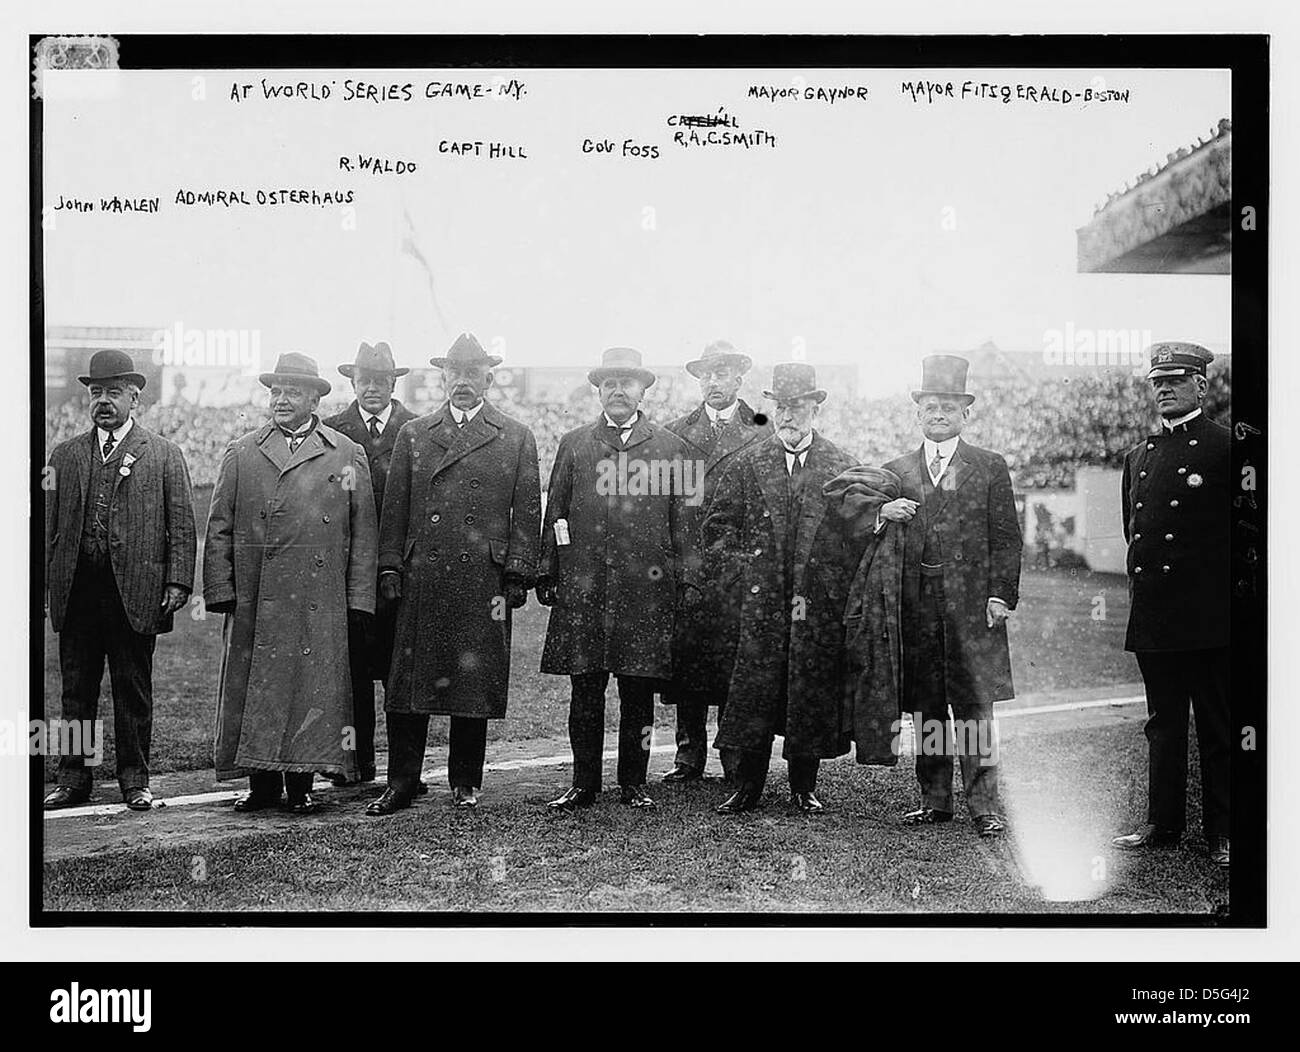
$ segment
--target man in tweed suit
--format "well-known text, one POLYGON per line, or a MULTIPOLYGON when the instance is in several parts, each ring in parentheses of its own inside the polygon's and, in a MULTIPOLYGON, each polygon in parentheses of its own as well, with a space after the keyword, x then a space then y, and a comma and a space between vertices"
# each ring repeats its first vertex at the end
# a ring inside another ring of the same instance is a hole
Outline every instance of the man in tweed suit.
MULTIPOLYGON (((117 774, 124 801, 135 811, 152 807, 148 767, 152 719, 152 661, 157 634, 172 630, 174 612, 185 606, 194 580, 196 541, 190 479, 179 447, 133 421, 145 380, 125 352, 104 349, 92 357, 88 374, 77 378, 88 390, 92 430, 57 446, 48 459, 55 485, 46 498, 46 591, 49 617, 59 639, 63 720, 89 726, 96 718, 105 658, 112 681, 117 774)), ((58 786, 43 800, 46 810, 74 806, 89 800, 93 776, 81 755, 64 755, 60 760, 58 786)))

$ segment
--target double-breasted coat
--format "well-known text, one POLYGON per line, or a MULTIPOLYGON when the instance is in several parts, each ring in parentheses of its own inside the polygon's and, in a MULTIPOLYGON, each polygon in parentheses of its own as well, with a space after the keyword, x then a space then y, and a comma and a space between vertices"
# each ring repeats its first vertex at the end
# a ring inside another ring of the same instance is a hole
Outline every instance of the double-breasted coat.
POLYGON ((989 597, 1002 598, 1011 610, 1017 606, 1022 555, 1022 537, 1009 470, 1003 457, 960 440, 937 488, 931 484, 922 447, 884 465, 902 479, 902 495, 920 503, 916 516, 906 525, 902 589, 904 701, 910 711, 917 711, 942 682, 948 704, 954 706, 983 705, 1014 696, 1006 625, 988 628, 986 608, 989 597), (921 590, 921 563, 928 533, 932 557, 942 564, 942 583, 946 606, 943 653, 935 653, 918 642, 923 634, 917 617, 921 590))
POLYGON ((687 451, 682 439, 639 414, 626 443, 600 418, 565 434, 560 441, 548 488, 540 575, 557 586, 557 599, 550 612, 541 662, 542 672, 572 675, 598 671, 660 679, 671 677, 678 583, 689 540, 682 472, 687 451), (570 544, 558 545, 554 524, 566 520, 570 544))
POLYGON ((355 750, 345 734, 353 719, 348 642, 348 611, 374 613, 378 532, 365 449, 319 422, 292 455, 284 434, 271 423, 234 441, 225 452, 212 496, 203 562, 204 599, 209 610, 225 613, 215 747, 215 766, 218 779, 238 778, 255 769, 304 773, 319 771, 355 776, 355 750))
POLYGON ((540 526, 540 493, 538 459, 534 434, 524 425, 485 403, 473 420, 460 429, 445 404, 434 412, 407 423, 398 434, 387 484, 381 524, 380 571, 395 570, 402 574, 402 597, 398 604, 392 669, 384 695, 387 712, 498 718, 506 716, 511 644, 511 611, 505 597, 507 577, 514 577, 526 588, 535 575, 540 526))
MULTIPOLYGON (((113 475, 111 500, 108 512, 108 537, 110 564, 130 627, 141 634, 159 634, 173 630, 173 614, 163 614, 160 604, 165 584, 193 589, 196 552, 196 531, 189 474, 180 448, 136 422, 110 458, 113 475)), ((47 493, 45 509, 46 591, 52 628, 62 632, 79 556, 93 458, 99 456, 96 428, 60 444, 49 455, 53 486, 47 493)))
MULTIPOLYGON (((354 400, 346 410, 322 421, 326 425, 335 429, 363 447, 368 458, 377 519, 381 512, 386 482, 398 433, 407 422, 416 419, 416 415, 394 398, 387 423, 377 438, 372 436, 361 415, 358 403, 354 400)), ((376 614, 367 624, 364 631, 366 664, 371 678, 385 680, 388 676, 396 622, 396 606, 385 602, 381 596, 377 596, 376 614)))
POLYGON ((740 456, 773 432, 771 422, 755 423, 753 409, 741 399, 722 432, 716 436, 703 403, 693 411, 664 426, 685 441, 688 456, 697 466, 694 477, 703 499, 686 505, 688 546, 684 557, 683 578, 690 596, 679 611, 674 657, 674 679, 662 698, 669 705, 684 697, 695 697, 706 703, 725 700, 739 627, 740 592, 735 584, 728 588, 704 574, 701 534, 705 513, 726 469, 740 456))
POLYGON ((773 734, 784 734, 785 757, 826 758, 842 755, 849 748, 841 717, 844 698, 843 551, 835 544, 817 543, 828 506, 821 487, 853 463, 852 458, 816 432, 800 474, 804 490, 796 521, 791 520, 788 475, 784 448, 777 435, 767 437, 725 471, 705 517, 702 533, 707 574, 717 577, 728 591, 738 589, 741 595, 737 644, 722 722, 715 740, 717 749, 768 750, 773 734), (836 598, 827 594, 827 583, 841 579, 836 598), (823 572, 823 560, 831 560, 830 573, 823 572))
POLYGON ((1144 439, 1125 456, 1122 483, 1122 511, 1131 601, 1125 648, 1132 651, 1189 651, 1229 646, 1230 546, 1230 431, 1202 414, 1190 421, 1144 439))

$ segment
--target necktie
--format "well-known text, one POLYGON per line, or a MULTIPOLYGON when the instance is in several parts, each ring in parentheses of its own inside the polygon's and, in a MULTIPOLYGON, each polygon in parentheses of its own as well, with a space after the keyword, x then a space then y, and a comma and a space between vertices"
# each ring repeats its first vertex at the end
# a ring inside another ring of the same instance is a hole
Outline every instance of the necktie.
POLYGON ((372 416, 369 422, 369 432, 372 440, 377 440, 381 434, 379 426, 378 418, 372 416))
POLYGON ((937 447, 936 446, 935 454, 929 466, 929 470, 932 480, 937 483, 943 466, 943 459, 937 447))
POLYGON ((102 457, 105 462, 108 459, 116 445, 116 441, 113 433, 109 431, 108 436, 103 445, 102 450, 102 457))
POLYGON ((787 450, 793 457, 790 468, 790 476, 792 480, 797 477, 802 468, 801 458, 804 451, 796 452, 787 448, 787 450))
POLYGON ((306 432, 296 433, 282 430, 287 439, 290 454, 294 454, 301 443, 306 436, 306 432))
POLYGON ((468 418, 463 414, 457 421, 457 427, 462 430, 465 428, 468 422, 468 418))

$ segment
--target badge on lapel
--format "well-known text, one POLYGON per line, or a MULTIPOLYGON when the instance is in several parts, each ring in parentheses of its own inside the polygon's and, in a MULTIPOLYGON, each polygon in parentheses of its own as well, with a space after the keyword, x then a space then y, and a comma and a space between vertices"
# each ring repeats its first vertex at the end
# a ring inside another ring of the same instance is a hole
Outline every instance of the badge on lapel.
POLYGON ((1203 484, 1203 480, 1202 476, 1196 473, 1188 474, 1187 481, 1188 486, 1194 488, 1201 486, 1203 484))
POLYGON ((125 478, 131 474, 131 466, 137 459, 134 455, 127 453, 123 455, 123 461, 122 465, 119 469, 119 475, 125 478))

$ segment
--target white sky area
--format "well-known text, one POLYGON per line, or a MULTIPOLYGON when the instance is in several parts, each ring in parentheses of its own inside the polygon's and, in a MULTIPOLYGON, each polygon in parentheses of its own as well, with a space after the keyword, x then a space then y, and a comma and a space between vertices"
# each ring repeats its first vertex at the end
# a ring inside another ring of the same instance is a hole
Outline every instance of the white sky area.
POLYGON ((682 363, 712 339, 727 338, 765 365, 804 354, 809 362, 859 362, 863 394, 890 393, 914 385, 924 353, 973 348, 989 338, 1007 350, 1040 350, 1050 329, 1142 330, 1230 349, 1230 278, 1223 276, 1082 275, 1076 272, 1076 234, 1102 199, 1230 116, 1229 74, 1218 70, 868 70, 262 70, 46 74, 44 203, 64 198, 161 197, 158 215, 58 214, 45 235, 46 325, 115 325, 254 330, 265 361, 288 349, 314 355, 328 377, 364 341, 391 340, 400 364, 423 366, 462 330, 473 330, 511 365, 592 364, 607 345, 637 346, 651 365, 682 363), (1130 89, 1129 103, 913 102, 899 84, 920 79, 1130 89), (355 189, 355 229, 347 229, 338 206, 182 207, 172 204, 179 190, 355 189), (715 114, 723 107, 745 131, 764 129, 778 137, 776 149, 684 148, 672 144, 671 114, 715 114), (868 86, 867 101, 747 100, 749 84, 868 86), (423 98, 429 80, 495 85, 516 76, 527 86, 521 101, 423 98), (440 140, 499 142, 524 148, 527 161, 440 155, 440 140), (425 274, 398 246, 403 208, 410 212, 421 251, 431 264, 444 326, 435 319, 425 274), (414 86, 410 102, 343 101, 344 79, 414 86), (340 173, 338 158, 360 153, 416 163, 414 175, 340 173), (329 101, 264 100, 259 82, 332 84, 329 101), (626 139, 659 147, 658 160, 620 156, 626 139), (613 141, 614 155, 582 153, 586 138, 613 141), (246 102, 229 100, 233 83, 255 85, 246 102))

